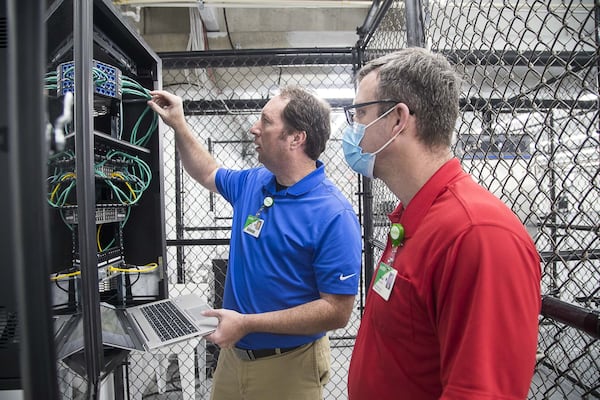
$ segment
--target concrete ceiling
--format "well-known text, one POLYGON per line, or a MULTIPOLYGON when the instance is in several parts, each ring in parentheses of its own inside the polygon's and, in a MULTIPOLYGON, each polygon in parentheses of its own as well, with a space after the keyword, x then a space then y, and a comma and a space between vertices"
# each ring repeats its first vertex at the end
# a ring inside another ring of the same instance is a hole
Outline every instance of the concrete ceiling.
POLYGON ((371 1, 349 0, 327 1, 313 0, 296 1, 292 0, 266 1, 240 1, 236 3, 224 1, 210 5, 208 0, 201 2, 192 2, 194 6, 186 6, 186 1, 114 0, 114 3, 133 24, 150 46, 157 52, 194 50, 251 49, 280 48, 308 48, 351 47, 355 45, 358 39, 357 28, 363 25, 368 14, 371 1))

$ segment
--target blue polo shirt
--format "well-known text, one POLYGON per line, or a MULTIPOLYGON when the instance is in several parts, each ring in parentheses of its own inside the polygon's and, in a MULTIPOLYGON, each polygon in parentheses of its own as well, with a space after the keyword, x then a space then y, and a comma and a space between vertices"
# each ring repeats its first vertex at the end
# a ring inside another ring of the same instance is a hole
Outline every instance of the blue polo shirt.
MULTIPOLYGON (((317 160, 317 169, 289 188, 277 192, 275 176, 264 167, 242 170, 218 169, 215 180, 218 191, 234 208, 229 260, 222 307, 246 314, 259 313, 286 309, 321 298, 319 293, 356 295, 360 273, 362 244, 359 223, 352 206, 335 185, 326 177, 323 163, 317 160), (248 216, 256 216, 263 220, 260 234, 256 237, 243 231, 248 216), (262 207, 266 197, 273 199, 271 207, 262 207)), ((248 349, 256 349, 298 346, 315 340, 323 336, 325 331, 311 336, 280 335, 264 333, 252 333, 241 339, 237 346, 248 349)))

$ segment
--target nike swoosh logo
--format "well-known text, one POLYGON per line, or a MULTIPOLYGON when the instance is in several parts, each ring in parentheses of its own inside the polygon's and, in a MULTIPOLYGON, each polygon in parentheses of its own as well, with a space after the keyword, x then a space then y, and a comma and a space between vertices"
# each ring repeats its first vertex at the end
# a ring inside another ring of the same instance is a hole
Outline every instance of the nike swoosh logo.
POLYGON ((340 281, 344 281, 356 275, 356 273, 352 273, 354 274, 346 275, 340 274, 339 279, 340 281))

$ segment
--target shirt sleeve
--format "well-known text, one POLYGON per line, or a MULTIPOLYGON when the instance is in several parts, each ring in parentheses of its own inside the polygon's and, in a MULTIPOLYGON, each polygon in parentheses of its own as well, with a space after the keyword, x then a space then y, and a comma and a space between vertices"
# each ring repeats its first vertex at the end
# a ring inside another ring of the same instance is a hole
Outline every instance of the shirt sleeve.
POLYGON ((234 205, 237 199, 240 198, 246 184, 252 184, 247 181, 250 179, 253 169, 245 170, 234 170, 223 168, 219 168, 215 176, 215 183, 218 191, 230 204, 234 205))
POLYGON ((317 276, 318 288, 320 292, 332 294, 342 294, 353 295, 357 294, 361 266, 362 244, 360 226, 355 213, 350 209, 344 209, 335 215, 326 225, 318 241, 319 245, 315 254, 314 268, 317 276))
POLYGON ((499 226, 478 226, 470 229, 456 240, 449 251, 443 275, 440 279, 439 296, 436 301, 441 357, 441 376, 444 390, 441 399, 465 399, 482 398, 524 399, 527 395, 534 369, 538 329, 538 317, 541 305, 540 288, 540 261, 534 247, 512 232, 499 226))

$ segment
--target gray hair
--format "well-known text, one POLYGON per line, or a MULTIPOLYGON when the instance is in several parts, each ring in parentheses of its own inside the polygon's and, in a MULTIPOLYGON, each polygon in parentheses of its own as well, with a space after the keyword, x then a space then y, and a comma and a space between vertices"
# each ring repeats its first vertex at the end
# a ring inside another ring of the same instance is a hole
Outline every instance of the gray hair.
POLYGON ((434 53, 422 48, 413 47, 400 50, 386 55, 369 62, 359 71, 357 78, 359 82, 368 74, 374 71, 378 71, 378 84, 376 91, 379 100, 392 99, 406 104, 416 117, 418 136, 423 143, 433 149, 442 146, 450 147, 453 133, 459 113, 459 100, 460 80, 456 72, 448 61, 443 55, 434 53))

